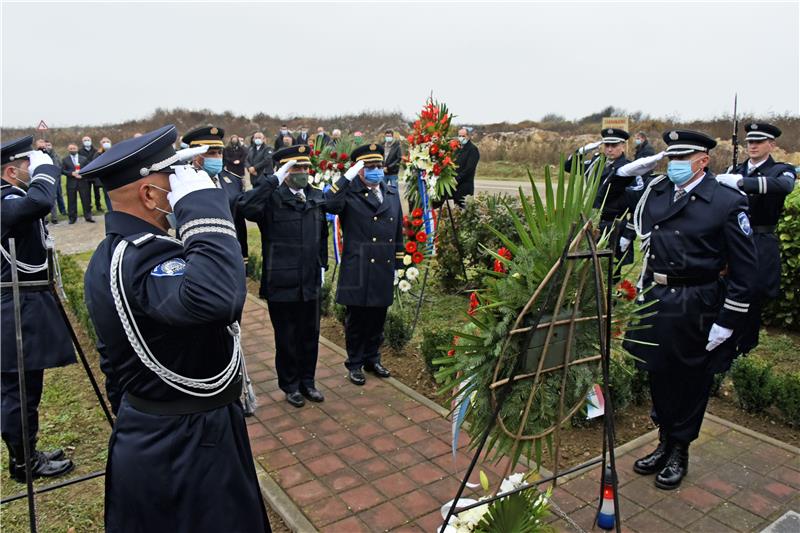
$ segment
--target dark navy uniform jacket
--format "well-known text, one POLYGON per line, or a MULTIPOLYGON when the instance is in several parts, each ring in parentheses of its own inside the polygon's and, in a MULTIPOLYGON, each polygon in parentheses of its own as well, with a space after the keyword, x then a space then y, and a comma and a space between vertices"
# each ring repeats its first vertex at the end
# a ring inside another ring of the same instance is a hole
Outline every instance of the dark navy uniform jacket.
POLYGON ((646 312, 657 311, 656 315, 642 320, 640 324, 651 327, 629 332, 629 339, 652 343, 656 346, 626 342, 625 346, 634 355, 642 359, 647 370, 654 371, 684 367, 707 372, 720 372, 726 370, 735 355, 737 328, 741 328, 752 298, 757 259, 747 212, 747 199, 742 193, 718 183, 709 171, 698 185, 677 202, 673 202, 674 186, 666 177, 654 178, 653 185, 645 204, 641 229, 644 234, 651 232, 644 286, 650 290, 645 294, 645 302, 658 301, 646 312), (732 337, 710 352, 705 350, 709 331, 714 323, 734 330, 732 337), (708 277, 711 281, 687 286, 655 284, 655 274, 682 277, 708 277), (725 269, 726 275, 718 276, 725 269))
POLYGON ((258 186, 244 194, 237 207, 248 220, 257 222, 261 233, 263 257, 260 295, 269 300, 279 302, 292 302, 309 301, 318 298, 321 281, 320 269, 327 266, 328 257, 327 244, 328 233, 324 210, 326 202, 321 191, 309 185, 303 189, 306 198, 303 202, 293 194, 286 183, 279 186, 277 177, 270 175, 261 181, 258 186))
MULTIPOLYGON (((45 241, 47 235, 43 220, 49 213, 56 196, 55 182, 60 178, 60 171, 56 165, 39 165, 27 191, 3 181, 0 191, 0 228, 2 232, 1 242, 4 249, 10 252, 8 240, 14 237, 17 257, 19 261, 33 265, 45 263, 47 256, 45 241)), ((66 365, 76 361, 74 350, 68 330, 62 319, 52 292, 45 286, 21 289, 20 295, 24 361, 26 370, 38 370, 66 365)), ((2 289, 0 310, 2 334, 2 372, 17 371, 17 352, 12 289, 2 289)), ((33 274, 18 273, 18 280, 23 281, 47 280, 47 270, 33 274)), ((4 283, 12 281, 10 264, 3 257, 0 261, 1 278, 4 283)))
POLYGON ((327 211, 339 215, 343 237, 343 251, 338 284, 336 301, 343 305, 378 307, 388 307, 393 303, 395 269, 404 268, 402 261, 404 254, 402 228, 402 209, 397 188, 383 182, 379 184, 383 197, 383 202, 364 185, 359 176, 350 181, 342 176, 327 194, 327 211))
MULTIPOLYGON (((618 169, 630 162, 624 154, 612 162, 607 160, 601 176, 593 207, 599 209, 602 205, 601 221, 610 222, 619 217, 628 209, 628 203, 625 197, 625 188, 629 186, 635 177, 625 177, 617 176, 618 169)), ((588 175, 588 173, 598 162, 600 155, 596 154, 589 160, 584 160, 584 175, 588 175)), ((574 154, 565 160, 565 169, 570 172, 574 154)))
POLYGON ((244 190, 242 178, 233 173, 226 170, 222 170, 216 176, 221 189, 223 189, 228 197, 231 212, 235 217, 237 210, 236 212, 237 203, 244 190))
POLYGON ((789 164, 776 162, 770 155, 763 163, 754 169, 752 173, 748 173, 748 162, 746 161, 737 166, 732 173, 743 175, 742 189, 748 196, 751 223, 754 229, 754 236, 759 258, 759 267, 757 275, 759 293, 768 298, 778 297, 780 286, 780 247, 774 229, 782 212, 786 196, 791 193, 794 187, 796 176, 795 168, 789 164))

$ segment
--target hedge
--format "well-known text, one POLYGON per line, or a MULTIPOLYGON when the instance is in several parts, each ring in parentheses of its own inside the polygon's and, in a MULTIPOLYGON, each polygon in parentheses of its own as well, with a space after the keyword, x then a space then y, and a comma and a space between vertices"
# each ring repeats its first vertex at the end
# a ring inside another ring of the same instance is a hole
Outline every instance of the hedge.
POLYGON ((782 272, 781 273, 781 295, 766 306, 764 314, 764 323, 793 330, 800 331, 800 186, 796 186, 785 202, 785 209, 777 227, 776 234, 780 242, 782 272))

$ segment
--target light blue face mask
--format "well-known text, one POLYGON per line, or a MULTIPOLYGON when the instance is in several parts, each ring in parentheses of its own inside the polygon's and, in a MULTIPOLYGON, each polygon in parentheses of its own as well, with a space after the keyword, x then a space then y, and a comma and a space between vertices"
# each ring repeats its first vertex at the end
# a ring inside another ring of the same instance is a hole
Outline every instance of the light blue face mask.
POLYGON ((384 176, 384 172, 382 168, 377 168, 369 169, 369 168, 364 170, 364 177, 367 182, 374 184, 379 183, 383 180, 384 176))
POLYGON ((642 140, 637 138, 637 139, 634 140, 636 146, 641 145, 642 141, 642 140))
POLYGON ((690 180, 694 174, 692 170, 692 160, 672 160, 668 162, 667 173, 668 178, 676 185, 680 186, 690 180))
POLYGON ((211 177, 215 176, 222 171, 223 167, 223 162, 221 158, 204 158, 203 164, 203 168, 211 177))
MULTIPOLYGON (((175 213, 171 211, 167 211, 158 207, 155 207, 156 210, 164 214, 169 225, 171 229, 175 230, 177 227, 177 221, 175 213)), ((167 194, 171 192, 153 184, 147 184, 150 186, 163 192, 167 194)))
POLYGON ((459 135, 458 139, 461 144, 464 145, 468 140, 466 137, 460 136, 459 135))

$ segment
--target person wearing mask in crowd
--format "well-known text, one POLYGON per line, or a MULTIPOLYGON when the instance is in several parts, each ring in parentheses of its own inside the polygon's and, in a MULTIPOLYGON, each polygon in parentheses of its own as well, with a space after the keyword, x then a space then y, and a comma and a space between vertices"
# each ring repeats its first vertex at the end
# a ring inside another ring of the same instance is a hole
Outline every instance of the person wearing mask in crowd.
POLYGON ((259 131, 253 134, 251 146, 249 148, 245 162, 246 168, 250 178, 251 186, 256 187, 264 175, 271 174, 273 169, 272 162, 272 156, 273 150, 269 147, 265 145, 265 137, 263 133, 259 131))
POLYGON ((281 148, 286 146, 290 146, 294 144, 294 139, 291 135, 290 131, 287 125, 283 124, 280 129, 274 140, 273 147, 275 151, 281 148), (288 145, 284 143, 287 136, 291 138, 291 140, 288 145))
POLYGON ((322 191, 309 184, 309 175, 311 148, 303 143, 279 150, 273 154, 274 165, 281 165, 276 173, 265 178, 263 184, 245 194, 239 202, 239 208, 246 218, 257 223, 261 233, 263 261, 260 296, 267 300, 270 318, 275 334, 275 362, 279 388, 285 393, 287 402, 294 407, 302 407, 307 399, 314 402, 324 402, 324 396, 315 386, 315 372, 317 363, 320 327, 320 306, 321 274, 327 266, 327 223, 324 211, 325 201, 322 191))
POLYGON ((341 130, 339 129, 333 129, 331 135, 331 145, 336 145, 341 138, 341 130))
POLYGON ((354 149, 350 157, 354 164, 326 193, 327 211, 339 215, 344 243, 336 296, 336 303, 346 306, 345 317, 346 366, 349 379, 354 385, 365 385, 364 368, 382 378, 390 377, 390 372, 381 364, 380 347, 384 339, 383 330, 388 308, 393 302, 395 269, 403 268, 404 251, 402 225, 403 215, 398 190, 384 181, 383 170, 384 164, 383 145, 369 144, 354 149))
POLYGON ((293 144, 302 144, 309 145, 309 139, 308 128, 305 126, 301 126, 299 133, 295 139, 293 144))
POLYGON ((291 135, 287 135, 283 137, 282 141, 281 148, 289 147, 294 145, 294 139, 291 135))
POLYGON ((238 135, 232 135, 227 146, 226 145, 223 151, 223 165, 226 170, 235 174, 241 178, 244 176, 245 162, 247 156, 247 152, 238 135))
POLYGON ((332 140, 328 134, 325 131, 324 127, 320 126, 317 128, 317 132, 315 140, 315 145, 317 139, 322 139, 322 146, 327 146, 331 144, 332 140))
POLYGON ((743 335, 737 348, 739 354, 746 354, 758 345, 762 308, 767 301, 780 296, 781 260, 779 241, 775 231, 783 211, 785 199, 795 189, 796 171, 793 165, 775 161, 771 154, 776 149, 776 140, 782 133, 779 127, 763 122, 754 122, 745 125, 748 159, 729 171, 716 177, 718 181, 746 194, 749 202, 749 214, 759 262, 757 272, 754 276, 757 281, 754 295, 748 313, 743 335))
POLYGON ((634 136, 635 150, 634 160, 652 156, 656 153, 649 141, 645 132, 640 131, 634 136))
POLYGON ((361 146, 364 142, 364 136, 363 132, 359 131, 355 131, 353 134, 353 139, 356 146, 361 146))
POLYGON ((474 183, 477 166, 480 158, 480 153, 478 148, 472 141, 469 132, 465 127, 458 130, 458 138, 460 146, 456 154, 456 162, 457 170, 456 179, 457 185, 453 198, 457 205, 464 207, 467 197, 474 195, 474 183))
POLYGON ((254 465, 240 398, 242 390, 239 322, 246 296, 246 277, 234 231, 228 196, 214 185, 206 173, 180 163, 175 151, 176 129, 170 125, 117 144, 86 167, 87 174, 99 176, 111 195, 116 210, 106 216, 106 235, 93 254, 85 275, 85 302, 98 339, 97 344, 109 399, 116 417, 109 445, 105 482, 105 530, 111 532, 265 532, 270 530, 254 465), (177 239, 167 233, 175 227, 177 239))
POLYGON ((398 186, 398 176, 402 159, 402 152, 400 142, 396 139, 392 130, 390 129, 385 131, 384 142, 385 140, 384 149, 385 156, 384 165, 385 180, 389 185, 398 186))
MULTIPOLYGON (((82 145, 79 151, 80 155, 85 156, 87 164, 93 160, 97 155, 97 150, 93 145, 92 139, 88 136, 84 136, 82 139, 82 145)), ((95 209, 97 212, 102 213, 103 211, 101 203, 100 184, 96 179, 92 178, 86 181, 90 191, 90 200, 93 193, 95 209)))
POLYGON ((183 135, 183 141, 188 144, 190 148, 205 146, 209 147, 205 153, 195 156, 192 163, 196 169, 205 171, 217 187, 225 191, 228 198, 231 211, 233 217, 237 240, 239 241, 243 261, 247 266, 249 253, 247 238, 247 230, 244 217, 237 208, 237 204, 244 191, 243 178, 223 168, 224 129, 214 126, 205 126, 191 130, 183 135))
POLYGON ((89 162, 85 156, 79 153, 78 145, 72 143, 68 145, 68 154, 62 160, 61 168, 66 177, 67 205, 69 224, 74 224, 77 220, 78 211, 77 206, 77 197, 80 196, 81 205, 83 209, 83 215, 85 220, 91 223, 95 222, 92 216, 91 197, 91 193, 89 184, 80 174, 81 169, 87 166, 89 162))
MULTIPOLYGON (((100 142, 101 146, 97 151, 95 158, 99 156, 110 149, 112 145, 110 138, 107 137, 103 137, 100 142)), ((110 198, 106 190, 98 180, 96 180, 97 186, 102 188, 106 206, 109 212, 113 210, 110 198)))
POLYGON ((50 213, 50 223, 54 224, 58 224, 58 220, 57 209, 62 216, 67 214, 63 198, 62 185, 61 161, 52 149, 52 144, 43 138, 36 141, 36 149, 50 156, 53 162, 53 165, 57 167, 58 171, 55 178, 56 182, 56 195, 50 213))
MULTIPOLYGON (((23 431, 20 380, 17 364, 17 346, 15 308, 11 290, 3 288, 0 315, 0 333, 2 340, 0 355, 2 381, 0 385, 0 432, 9 452, 9 474, 13 480, 24 483, 27 479, 25 453, 27 443, 32 479, 64 475, 75 467, 61 449, 45 452, 37 449, 39 422, 38 409, 44 386, 44 370, 77 362, 69 332, 61 316, 53 292, 35 287, 21 287, 19 314, 22 336, 23 378, 27 395, 27 434, 23 431)), ((21 282, 47 281, 47 231, 43 222, 55 199, 56 178, 61 176, 59 168, 53 164, 49 155, 41 150, 31 151, 33 136, 27 136, 3 144, 0 148, 0 172, 2 176, 0 191, 1 244, 4 257, 0 259, 3 284, 12 281, 12 264, 5 259, 10 252, 9 238, 15 238, 18 278, 21 282)))

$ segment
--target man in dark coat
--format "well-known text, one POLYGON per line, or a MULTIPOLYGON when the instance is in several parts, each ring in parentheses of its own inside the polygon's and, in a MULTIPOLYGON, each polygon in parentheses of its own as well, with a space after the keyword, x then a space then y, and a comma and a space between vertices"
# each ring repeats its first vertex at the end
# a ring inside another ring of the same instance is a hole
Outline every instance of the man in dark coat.
POLYGON ((294 140, 294 144, 304 144, 309 145, 309 139, 308 128, 304 126, 301 126, 300 131, 294 140))
POLYGON ((400 165, 402 161, 402 151, 400 143, 396 138, 392 130, 386 130, 384 139, 385 143, 384 147, 385 159, 384 163, 385 167, 384 169, 385 179, 390 186, 398 187, 398 176, 400 169, 400 165))
POLYGON ((245 163, 247 155, 247 150, 237 135, 232 135, 227 146, 223 149, 223 162, 225 170, 233 173, 242 178, 244 177, 245 167, 245 163))
POLYGON ((480 156, 478 148, 472 141, 466 128, 461 128, 458 132, 458 139, 461 145, 456 154, 456 159, 457 173, 456 178, 457 186, 453 198, 457 205, 463 207, 466 201, 466 197, 474 195, 474 183, 475 175, 480 156))
POLYGON ((649 287, 642 300, 651 305, 644 311, 655 315, 641 318, 638 324, 643 328, 630 331, 624 347, 640 360, 636 364, 648 371, 655 421, 659 427, 659 444, 655 451, 635 462, 634 469, 639 474, 656 474, 655 486, 666 490, 677 488, 688 471, 688 445, 698 437, 714 375, 729 369, 752 300, 757 261, 747 209, 747 197, 739 191, 718 183, 707 169, 710 160, 709 152, 716 144, 715 140, 702 133, 684 130, 672 130, 664 134, 669 160, 667 175, 654 178, 642 192, 634 221, 637 232, 645 243, 639 288, 649 287))
MULTIPOLYGON (((97 157, 98 151, 93 145, 92 139, 88 136, 84 136, 82 139, 82 145, 78 153, 87 159, 87 164, 97 157)), ((88 181, 87 181, 90 191, 90 199, 92 191, 93 191, 95 209, 102 214, 103 211, 101 203, 100 182, 93 179, 88 181)))
POLYGON ((327 222, 325 217, 323 193, 309 184, 310 148, 306 145, 296 145, 274 152, 275 165, 282 165, 275 174, 267 177, 259 186, 245 194, 239 202, 239 210, 250 220, 257 222, 261 232, 263 265, 260 295, 267 300, 270 319, 274 327, 276 346, 275 362, 279 387, 285 393, 288 403, 301 408, 305 403, 304 397, 315 402, 324 402, 324 396, 316 387, 315 382, 320 326, 319 302, 322 270, 327 267, 327 222))
MULTIPOLYGON (((27 396, 28 434, 24 435, 22 429, 22 412, 17 361, 17 350, 14 303, 11 289, 2 289, 2 303, 0 311, 2 342, 0 357, 2 376, 0 395, 2 406, 2 437, 9 450, 9 471, 12 479, 21 482, 27 480, 24 453, 25 440, 29 442, 32 474, 34 478, 59 476, 73 469, 72 461, 65 458, 62 450, 43 452, 36 449, 38 429, 38 410, 43 388, 44 369, 75 363, 74 351, 68 330, 60 314, 54 295, 47 286, 20 288, 20 310, 23 347, 25 385, 27 396)), ((12 282, 9 238, 15 238, 18 276, 19 281, 47 281, 47 247, 53 247, 43 222, 55 199, 56 180, 61 174, 48 155, 41 151, 32 151, 32 135, 2 145, 0 152, 2 179, 0 210, 2 240, 1 280, 5 282, 12 282)))
POLYGON ((365 384, 364 368, 381 377, 387 377, 391 374, 381 363, 379 350, 384 338, 383 329, 388 308, 393 302, 395 269, 403 267, 402 209, 397 189, 383 181, 383 147, 375 144, 359 146, 351 153, 351 160, 355 163, 327 192, 327 211, 339 215, 344 244, 336 297, 338 303, 346 306, 345 323, 346 346, 348 357, 345 365, 349 372, 349 378, 356 386, 365 384))
POLYGON ((274 140, 273 147, 274 151, 284 147, 290 146, 294 144, 294 138, 289 131, 288 126, 284 124, 281 126, 279 131, 274 140), (291 138, 287 145, 286 141, 286 137, 291 138))
POLYGON ((126 531, 214 532, 226 531, 261 532, 270 530, 256 475, 240 398, 242 386, 239 320, 246 296, 245 275, 227 196, 202 172, 181 164, 173 146, 178 136, 173 125, 118 143, 83 170, 100 178, 110 194, 115 210, 106 216, 106 236, 93 255, 85 276, 85 299, 97 336, 101 367, 107 378, 107 390, 116 418, 109 445, 105 498, 105 530, 112 533, 126 531), (170 226, 177 228, 177 239, 166 234, 170 226))
POLYGON ((645 157, 649 157, 655 155, 655 150, 649 142, 647 136, 644 132, 640 131, 635 135, 634 142, 636 147, 635 150, 634 161, 645 157))
POLYGON ((265 144, 265 138, 263 133, 259 131, 254 134, 252 143, 248 151, 245 163, 247 172, 250 176, 251 186, 255 188, 263 176, 271 174, 273 170, 272 156, 273 150, 265 144))
POLYGON ((793 165, 774 161, 770 154, 776 148, 776 140, 783 132, 771 123, 753 123, 745 124, 748 159, 726 174, 717 176, 717 180, 742 191, 747 194, 754 240, 759 260, 754 297, 750 306, 743 336, 739 342, 738 353, 746 354, 758 345, 762 309, 765 302, 779 296, 781 275, 780 248, 775 229, 783 210, 785 198, 793 191, 797 174, 793 165))
POLYGON ((224 190, 229 200, 229 204, 234 221, 237 238, 240 244, 242 261, 247 265, 249 253, 246 222, 244 216, 238 211, 237 203, 244 191, 243 178, 229 171, 223 169, 223 147, 224 129, 214 126, 198 127, 186 133, 181 139, 190 147, 209 146, 208 150, 203 154, 198 155, 193 159, 193 164, 196 169, 205 171, 217 187, 224 190))
POLYGON ((68 154, 63 158, 61 166, 62 171, 67 178, 66 186, 67 194, 67 205, 69 224, 74 224, 77 219, 77 196, 80 196, 84 219, 88 222, 95 223, 92 214, 90 183, 81 176, 81 169, 86 167, 90 161, 87 158, 79 153, 76 143, 68 145, 68 154))

